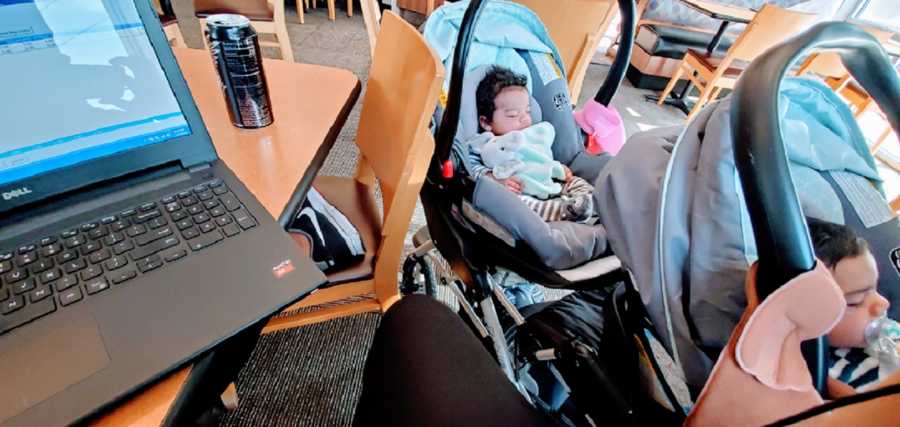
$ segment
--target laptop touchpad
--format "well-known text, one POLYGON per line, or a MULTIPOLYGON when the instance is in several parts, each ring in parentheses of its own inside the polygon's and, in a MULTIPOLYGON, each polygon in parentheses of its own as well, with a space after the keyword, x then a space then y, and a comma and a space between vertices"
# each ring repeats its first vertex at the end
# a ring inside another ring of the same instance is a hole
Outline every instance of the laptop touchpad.
POLYGON ((55 318, 48 322, 39 321, 27 327, 25 333, 16 333, 4 338, 0 347, 0 380, 4 384, 0 389, 0 423, 20 413, 102 369, 110 362, 95 320, 88 313, 54 313, 55 318))

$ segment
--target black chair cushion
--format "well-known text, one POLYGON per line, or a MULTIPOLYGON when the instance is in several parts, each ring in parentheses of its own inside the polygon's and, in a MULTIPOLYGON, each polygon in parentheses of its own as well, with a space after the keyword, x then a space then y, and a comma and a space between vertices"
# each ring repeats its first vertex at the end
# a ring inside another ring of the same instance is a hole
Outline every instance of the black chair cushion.
MULTIPOLYGON (((714 35, 709 33, 664 25, 650 24, 640 25, 634 42, 650 55, 675 59, 681 59, 689 48, 705 52, 714 35)), ((715 52, 715 56, 722 56, 733 43, 734 39, 724 34, 715 52)))

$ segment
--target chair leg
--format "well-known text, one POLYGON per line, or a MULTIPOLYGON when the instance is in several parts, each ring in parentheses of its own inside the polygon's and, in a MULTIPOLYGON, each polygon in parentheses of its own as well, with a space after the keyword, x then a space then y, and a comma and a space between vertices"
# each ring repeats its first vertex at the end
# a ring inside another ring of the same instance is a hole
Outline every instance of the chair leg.
POLYGON ((684 67, 683 63, 678 66, 675 72, 672 76, 669 82, 660 95, 657 104, 661 106, 665 101, 676 85, 684 73, 684 67))
POLYGON ((893 130, 889 124, 886 129, 882 133, 876 141, 870 148, 870 154, 875 155, 887 140, 893 130))
POLYGON ((336 19, 335 12, 335 0, 327 0, 328 14, 328 16, 329 20, 333 21, 336 19))
POLYGON ((283 60, 290 62, 294 62, 294 58, 291 45, 290 44, 290 40, 287 36, 285 31, 283 34, 276 34, 279 40, 279 44, 281 55, 283 60))
POLYGON ((700 95, 697 101, 694 105, 686 118, 686 122, 690 122, 702 109, 709 100, 711 95, 715 89, 713 82, 709 82, 706 87, 702 88, 700 95))
POLYGON ((353 9, 353 0, 347 0, 347 13, 348 17, 352 17, 353 15, 354 10, 353 9))
POLYGON ((305 23, 305 10, 304 12, 305 7, 308 7, 308 1, 310 0, 305 0, 301 1, 297 0, 297 7, 298 21, 301 25, 305 23))
MULTIPOLYGON (((287 29, 287 25, 284 7, 284 0, 275 1, 275 6, 273 23, 275 28, 275 35, 281 54, 283 60, 293 62, 294 60, 291 44, 287 29)), ((298 9, 302 9, 302 3, 298 0, 298 9)))

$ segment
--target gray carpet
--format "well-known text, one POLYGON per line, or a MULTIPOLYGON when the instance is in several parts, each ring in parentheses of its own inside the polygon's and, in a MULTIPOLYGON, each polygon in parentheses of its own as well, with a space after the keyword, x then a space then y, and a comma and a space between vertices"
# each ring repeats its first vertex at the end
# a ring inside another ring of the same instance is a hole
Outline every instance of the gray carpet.
POLYGON ((240 373, 236 384, 240 398, 239 408, 224 419, 222 426, 349 426, 360 391, 363 365, 372 337, 380 319, 379 314, 367 314, 338 319, 297 329, 282 331, 262 336, 248 363, 240 373))
MULTIPOLYGON (((240 399, 239 408, 222 421, 224 426, 350 426, 358 395, 365 356, 380 318, 376 313, 340 319, 320 324, 280 332, 262 337, 249 362, 238 377, 237 388, 240 399)), ((320 6, 317 10, 307 12, 305 25, 296 24, 295 10, 288 10, 289 32, 297 61, 351 69, 364 83, 369 65, 369 49, 363 22, 358 12, 352 19, 338 9, 336 22, 327 21, 325 8, 320 6)), ((626 85, 617 94, 614 101, 623 115, 629 134, 654 126, 680 124, 684 116, 679 112, 642 101, 645 92, 626 85)), ((353 142, 359 119, 360 103, 355 106, 320 174, 348 176, 353 175, 358 153, 353 142)), ((584 84, 582 103, 598 89, 608 69, 608 60, 598 55, 597 64, 589 67, 584 84)), ((426 223, 419 205, 410 224, 410 232, 414 232, 426 223)), ((199 33, 186 26, 184 35, 190 46, 199 47, 199 33)), ((547 292, 547 298, 559 298, 565 292, 547 292)), ((176 7, 184 7, 183 3, 176 1, 176 7)), ((266 52, 276 58, 278 52, 266 52)))

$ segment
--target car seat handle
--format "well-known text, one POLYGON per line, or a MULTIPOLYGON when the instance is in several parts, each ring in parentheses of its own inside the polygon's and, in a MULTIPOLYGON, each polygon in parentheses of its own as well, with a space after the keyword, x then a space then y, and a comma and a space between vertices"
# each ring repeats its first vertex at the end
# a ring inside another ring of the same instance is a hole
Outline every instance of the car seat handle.
MULTIPOLYGON (((823 22, 815 25, 806 31, 771 48, 755 59, 742 74, 733 93, 730 116, 735 159, 756 241, 758 259, 756 288, 760 301, 799 274, 811 270, 815 264, 814 252, 790 172, 780 126, 778 96, 782 79, 791 65, 814 49, 834 51, 839 54, 845 67, 884 111, 893 129, 900 130, 900 80, 878 41, 860 28, 844 22, 823 22)), ((804 343, 802 349, 815 386, 821 395, 826 395, 827 363, 826 338, 820 337, 804 343)))
POLYGON ((453 140, 457 132, 459 122, 464 74, 471 42, 475 32, 475 25, 482 10, 487 0, 472 0, 466 10, 460 25, 457 42, 454 48, 454 55, 451 67, 451 77, 448 92, 448 97, 445 111, 436 133, 436 140, 435 155, 432 162, 432 169, 445 179, 449 179, 453 177, 452 171, 453 167, 450 157, 453 140), (451 171, 447 173, 448 166, 451 171))
POLYGON ((790 173, 779 121, 778 95, 782 78, 792 64, 814 50, 827 50, 836 52, 850 73, 885 112, 892 127, 896 130, 900 129, 900 84, 897 74, 878 41, 859 27, 843 22, 825 22, 814 25, 804 32, 766 51, 750 64, 739 80, 733 94, 731 115, 735 162, 739 172, 759 255, 758 292, 761 299, 797 275, 814 268, 814 254, 804 218, 790 173))
MULTIPOLYGON (((635 35, 636 7, 634 0, 618 0, 618 6, 621 19, 620 37, 616 54, 605 80, 596 94, 594 100, 604 106, 608 107, 613 97, 623 81, 630 63, 635 35)), ((574 104, 579 100, 572 100, 574 104)))

